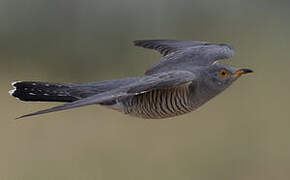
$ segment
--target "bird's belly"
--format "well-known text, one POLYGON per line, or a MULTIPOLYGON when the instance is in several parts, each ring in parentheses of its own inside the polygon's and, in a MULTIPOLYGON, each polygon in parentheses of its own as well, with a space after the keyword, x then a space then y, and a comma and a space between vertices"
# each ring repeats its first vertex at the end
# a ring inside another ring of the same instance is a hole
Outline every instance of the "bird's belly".
POLYGON ((188 88, 183 87, 183 88, 162 89, 158 89, 154 90, 141 94, 125 99, 121 101, 123 112, 126 114, 148 119, 155 119, 166 118, 175 116, 180 115, 191 111, 195 109, 191 105, 188 88))

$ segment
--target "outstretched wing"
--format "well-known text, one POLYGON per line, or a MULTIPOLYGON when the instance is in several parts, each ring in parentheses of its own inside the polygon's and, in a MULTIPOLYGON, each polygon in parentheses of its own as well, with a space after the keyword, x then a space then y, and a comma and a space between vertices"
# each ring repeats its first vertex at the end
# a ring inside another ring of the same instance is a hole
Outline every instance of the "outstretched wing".
POLYGON ((190 47, 198 46, 208 44, 207 42, 203 41, 182 40, 135 40, 134 43, 135 46, 139 46, 145 48, 156 50, 158 51, 164 56, 173 52, 184 49, 190 47))
POLYGON ((134 42, 135 46, 140 46, 146 48, 158 50, 161 54, 165 55, 159 61, 151 66, 145 73, 147 75, 174 70, 186 70, 190 67, 195 66, 204 66, 212 64, 218 60, 230 58, 234 55, 234 49, 230 46, 226 44, 211 43, 202 41, 192 41, 188 40, 184 41, 170 40, 139 40, 134 42))
POLYGON ((173 71, 171 72, 167 72, 151 75, 153 76, 146 76, 131 84, 115 89, 102 93, 92 96, 79 100, 73 102, 43 110, 21 116, 16 119, 18 119, 30 116, 38 115, 52 112, 65 110, 78 107, 95 104, 100 104, 100 103, 118 99, 118 98, 137 95, 143 93, 156 89, 163 88, 167 88, 189 84, 195 79, 195 75, 190 72, 184 71, 173 71))

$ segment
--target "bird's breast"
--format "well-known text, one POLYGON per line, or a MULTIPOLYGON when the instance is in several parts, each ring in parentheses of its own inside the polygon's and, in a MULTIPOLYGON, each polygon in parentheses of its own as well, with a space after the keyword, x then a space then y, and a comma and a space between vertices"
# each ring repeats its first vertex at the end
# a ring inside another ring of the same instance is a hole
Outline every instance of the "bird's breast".
POLYGON ((171 117, 189 112, 196 108, 192 106, 191 95, 188 86, 178 87, 166 89, 157 89, 141 94, 124 99, 121 103, 122 103, 124 113, 135 116, 148 119, 153 119, 166 118, 171 117))

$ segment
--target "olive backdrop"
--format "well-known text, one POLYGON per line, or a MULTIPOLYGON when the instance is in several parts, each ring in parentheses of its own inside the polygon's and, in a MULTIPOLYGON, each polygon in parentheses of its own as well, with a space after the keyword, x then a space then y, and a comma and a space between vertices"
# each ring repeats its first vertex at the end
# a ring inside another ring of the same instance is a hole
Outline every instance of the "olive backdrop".
POLYGON ((181 0, 175 1, 155 0, 6 0, 0 0, 0 7, 0 180, 154 180, 274 180, 285 180, 290 178, 290 112, 289 108, 290 93, 290 58, 289 54, 290 40, 290 1, 282 0, 271 1, 263 0, 181 0), (60 103, 33 103, 21 102, 9 96, 7 92, 11 87, 10 82, 17 80, 29 80, 65 82, 84 82, 143 75, 144 70, 161 57, 158 53, 133 46, 132 41, 136 39, 188 39, 227 43, 236 48, 236 55, 228 63, 238 66, 251 68, 255 72, 241 78, 223 93, 194 112, 181 116, 165 120, 144 120, 124 115, 106 108, 94 105, 81 108, 18 120, 13 120, 17 116, 56 105, 60 103))

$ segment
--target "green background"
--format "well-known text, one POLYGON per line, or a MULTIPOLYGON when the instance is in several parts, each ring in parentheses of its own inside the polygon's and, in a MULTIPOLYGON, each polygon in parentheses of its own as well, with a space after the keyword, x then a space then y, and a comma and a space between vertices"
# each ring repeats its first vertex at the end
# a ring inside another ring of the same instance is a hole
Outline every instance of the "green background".
POLYGON ((0 165, 0 180, 67 180, 193 180, 285 180, 290 178, 290 112, 289 108, 290 96, 289 70, 290 62, 289 50, 290 44, 290 1, 228 0, 211 1, 207 0, 181 0, 175 1, 153 0, 26 0, 0 0, 0 7, 0 165), (9 96, 7 92, 11 87, 10 82, 17 80, 29 80, 65 82, 84 82, 133 76, 141 76, 146 69, 161 57, 158 53, 133 46, 132 41, 136 39, 155 39, 188 39, 227 43, 235 47, 236 53, 229 64, 253 69, 255 73, 242 77, 227 90, 194 112, 178 117, 165 120, 144 120, 127 116, 100 106, 91 106, 19 120, 13 120, 19 115, 50 107, 60 103, 33 103, 21 102, 9 96))

